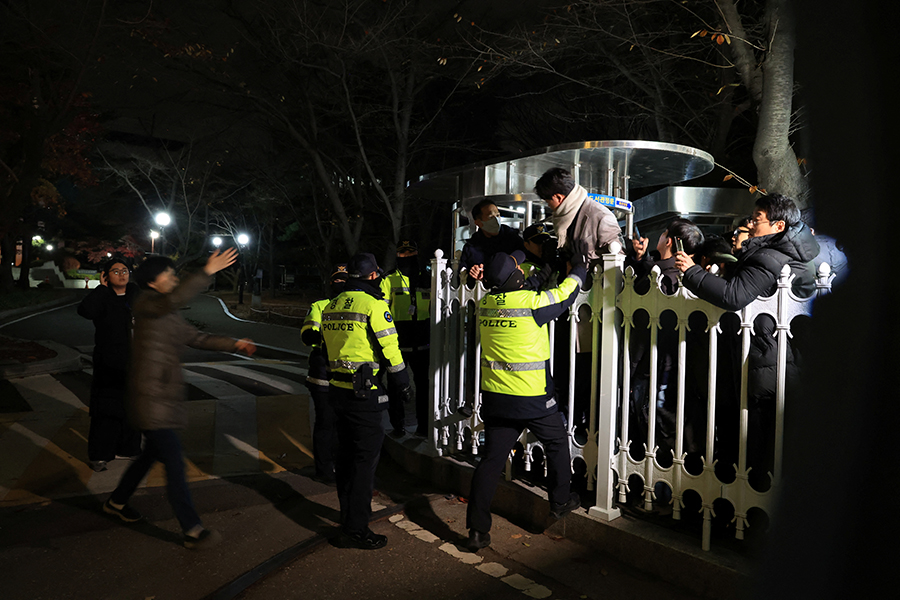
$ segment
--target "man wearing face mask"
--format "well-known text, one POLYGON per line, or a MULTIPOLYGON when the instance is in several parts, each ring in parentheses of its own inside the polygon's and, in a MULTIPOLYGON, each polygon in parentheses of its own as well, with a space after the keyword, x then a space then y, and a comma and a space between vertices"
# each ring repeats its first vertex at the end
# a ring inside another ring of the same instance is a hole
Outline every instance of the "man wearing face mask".
POLYGON ((462 251, 459 262, 460 271, 465 271, 468 276, 466 283, 469 287, 474 287, 475 281, 482 279, 484 265, 497 252, 511 253, 518 250, 524 252, 523 242, 517 230, 499 223, 499 210, 491 199, 483 199, 472 208, 472 216, 474 223, 478 226, 478 230, 466 243, 462 251))
POLYGON ((328 401, 328 362, 322 346, 322 312, 332 299, 342 292, 348 278, 347 265, 342 263, 335 266, 329 280, 326 299, 317 301, 312 304, 301 328, 301 340, 307 345, 311 347, 306 384, 313 402, 315 417, 313 432, 313 449, 315 472, 313 479, 329 485, 335 485, 334 458, 337 441, 334 429, 335 414, 328 401))
MULTIPOLYGON (((428 435, 428 382, 430 335, 430 281, 426 273, 420 269, 416 241, 402 239, 397 246, 397 268, 385 275, 382 280, 381 288, 393 317, 404 362, 411 368, 415 384, 415 408, 417 422, 416 435, 424 437, 428 435)), ((399 389, 389 384, 388 391, 391 401, 389 408, 390 421, 394 429, 392 435, 399 437, 405 434, 404 425, 405 413, 403 403, 398 400, 399 389)))

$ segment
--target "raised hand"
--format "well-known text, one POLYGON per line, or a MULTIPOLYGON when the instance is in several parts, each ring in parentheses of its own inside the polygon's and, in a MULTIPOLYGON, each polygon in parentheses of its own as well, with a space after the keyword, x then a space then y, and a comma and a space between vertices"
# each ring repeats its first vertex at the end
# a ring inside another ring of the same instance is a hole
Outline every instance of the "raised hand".
POLYGON ((238 254, 237 250, 234 248, 229 248, 221 252, 217 250, 210 255, 203 270, 208 275, 212 275, 226 268, 231 265, 236 261, 238 254))
POLYGON ((683 251, 678 251, 675 256, 676 258, 675 263, 675 267, 683 273, 687 271, 691 267, 695 265, 695 264, 691 257, 683 251))

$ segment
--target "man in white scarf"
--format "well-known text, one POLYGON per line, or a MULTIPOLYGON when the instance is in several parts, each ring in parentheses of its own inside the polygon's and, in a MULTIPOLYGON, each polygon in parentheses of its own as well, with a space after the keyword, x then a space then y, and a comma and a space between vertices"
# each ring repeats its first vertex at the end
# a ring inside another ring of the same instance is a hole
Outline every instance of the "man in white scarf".
MULTIPOLYGON (((567 255, 572 263, 581 262, 588 264, 588 273, 601 261, 602 254, 606 253, 611 242, 620 241, 621 233, 617 219, 609 209, 595 201, 589 200, 586 189, 576 183, 570 172, 561 168, 551 168, 544 173, 535 185, 535 192, 549 207, 553 212, 552 220, 561 255, 567 255)), ((570 415, 571 421, 578 428, 587 428, 587 420, 589 412, 591 331, 592 327, 590 319, 581 319, 576 330, 576 377, 574 414, 570 415)), ((557 368, 556 373, 565 373, 566 369, 557 368)), ((562 390, 568 386, 558 386, 562 390)))
POLYGON ((535 191, 540 198, 544 200, 553 212, 552 220, 558 240, 558 247, 567 251, 570 256, 582 255, 592 267, 600 259, 602 254, 607 251, 610 242, 619 240, 621 233, 617 220, 611 211, 601 204, 591 201, 587 202, 587 191, 576 183, 570 172, 560 168, 551 168, 542 175, 535 185, 535 191))

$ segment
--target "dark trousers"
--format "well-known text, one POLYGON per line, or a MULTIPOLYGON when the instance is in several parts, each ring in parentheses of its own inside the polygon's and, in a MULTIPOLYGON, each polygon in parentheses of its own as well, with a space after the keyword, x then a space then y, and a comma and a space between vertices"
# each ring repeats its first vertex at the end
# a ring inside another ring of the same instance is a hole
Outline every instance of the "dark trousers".
POLYGON ((183 531, 187 532, 194 527, 201 524, 201 520, 195 509, 186 480, 181 442, 176 432, 170 429, 144 430, 145 444, 143 452, 129 467, 123 475, 117 487, 110 496, 110 501, 117 504, 126 504, 140 483, 157 460, 164 465, 167 479, 166 489, 168 500, 183 531))
POLYGON ((337 436, 335 432, 335 414, 328 397, 328 387, 309 384, 308 388, 314 404, 315 416, 313 431, 313 449, 315 469, 316 474, 328 477, 333 476, 335 455, 337 444, 337 436))
POLYGON ((93 415, 91 418, 88 439, 88 456, 91 461, 113 461, 117 455, 131 457, 141 453, 141 433, 128 426, 124 418, 114 417, 103 415, 93 415))
POLYGON ((407 353, 403 355, 408 358, 408 364, 412 371, 413 378, 415 385, 415 397, 416 417, 417 423, 416 432, 422 435, 427 435, 429 420, 429 391, 431 386, 429 377, 430 359, 430 351, 426 349, 407 353))
POLYGON ((567 436, 560 413, 555 413, 541 418, 520 420, 489 418, 485 420, 485 450, 473 476, 467 512, 467 528, 486 533, 490 531, 492 523, 490 508, 500 477, 510 453, 521 433, 527 427, 543 445, 548 469, 548 495, 551 503, 564 504, 570 498, 571 463, 567 436))
POLYGON ((335 423, 338 440, 338 449, 335 466, 335 473, 340 507, 342 527, 346 533, 359 534, 367 531, 371 513, 371 504, 374 487, 374 479, 384 435, 384 429, 382 423, 382 411, 360 411, 352 409, 353 392, 333 387, 329 392, 336 417, 335 423))

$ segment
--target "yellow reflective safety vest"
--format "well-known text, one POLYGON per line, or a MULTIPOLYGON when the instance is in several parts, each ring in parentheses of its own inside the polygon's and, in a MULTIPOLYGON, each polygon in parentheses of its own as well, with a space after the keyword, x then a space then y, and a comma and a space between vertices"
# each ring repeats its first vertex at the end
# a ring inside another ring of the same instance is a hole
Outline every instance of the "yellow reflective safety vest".
POLYGON ((571 302, 582 281, 575 271, 557 287, 546 291, 519 290, 485 295, 478 308, 477 315, 482 344, 481 365, 481 388, 483 395, 482 415, 512 418, 535 418, 557 411, 552 380, 548 368, 548 362, 551 357, 547 324, 539 325, 535 318, 535 311, 555 307, 560 315, 571 302))
MULTIPOLYGON (((392 316, 385 302, 359 290, 343 291, 327 304, 322 313, 322 333, 330 371, 330 385, 350 390, 354 390, 354 375, 371 373, 371 385, 369 389, 376 394, 379 390, 377 380, 383 357, 389 373, 399 373, 405 369, 392 316)), ((387 395, 378 398, 379 403, 387 407, 387 395)))
MULTIPOLYGON (((327 360, 323 353, 320 343, 311 344, 312 350, 309 356, 307 384, 323 387, 329 386, 328 375, 327 360)), ((314 331, 321 334, 322 322, 322 313, 324 309, 330 302, 327 298, 314 302, 311 306, 308 314, 305 318, 301 330, 301 336, 308 331, 314 331)))
POLYGON ((381 285, 381 290, 394 318, 400 341, 401 350, 406 351, 422 350, 429 347, 430 335, 430 289, 424 289, 415 286, 420 277, 413 281, 397 269, 384 276, 381 285))

